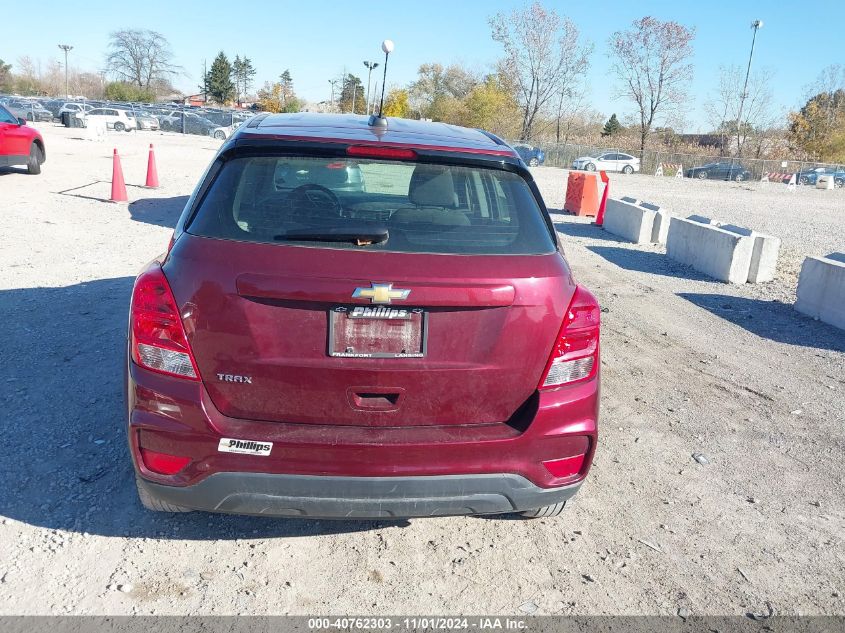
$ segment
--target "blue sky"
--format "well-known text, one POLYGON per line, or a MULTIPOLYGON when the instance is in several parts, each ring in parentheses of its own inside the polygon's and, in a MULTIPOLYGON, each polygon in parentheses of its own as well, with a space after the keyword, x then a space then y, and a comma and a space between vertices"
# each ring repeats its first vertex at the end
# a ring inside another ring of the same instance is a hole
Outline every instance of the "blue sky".
MULTIPOLYGON (((4 28, 0 46, 0 58, 13 64, 22 54, 40 60, 59 59, 58 43, 72 44, 71 66, 93 71, 101 69, 110 31, 124 27, 154 29, 167 37, 185 74, 173 81, 178 88, 191 93, 199 83, 204 58, 210 62, 221 48, 232 58, 239 53, 251 58, 258 72, 256 84, 275 79, 282 70, 290 67, 297 93, 312 101, 329 99, 329 79, 338 76, 345 68, 366 80, 363 59, 381 61, 380 41, 392 38, 397 45, 389 64, 388 84, 404 84, 414 78, 421 62, 461 62, 482 71, 490 68, 502 51, 491 38, 487 17, 525 4, 515 0, 390 0, 383 2, 344 2, 339 0, 223 2, 182 0, 148 0, 126 3, 96 0, 70 4, 53 0, 38 4, 39 11, 30 18, 33 28, 4 28)), ((702 106, 716 86, 720 64, 746 64, 751 37, 750 21, 761 18, 766 23, 758 35, 754 65, 774 69, 772 88, 775 105, 785 110, 799 106, 807 86, 825 65, 845 62, 842 31, 845 26, 845 1, 823 0, 814 3, 730 1, 695 3, 683 0, 623 2, 612 0, 585 2, 545 0, 544 4, 571 18, 595 48, 588 77, 590 100, 594 108, 606 115, 630 112, 630 105, 614 98, 606 42, 610 33, 647 14, 697 27, 692 90, 694 107, 688 115, 688 131, 700 131, 706 126, 702 106)))

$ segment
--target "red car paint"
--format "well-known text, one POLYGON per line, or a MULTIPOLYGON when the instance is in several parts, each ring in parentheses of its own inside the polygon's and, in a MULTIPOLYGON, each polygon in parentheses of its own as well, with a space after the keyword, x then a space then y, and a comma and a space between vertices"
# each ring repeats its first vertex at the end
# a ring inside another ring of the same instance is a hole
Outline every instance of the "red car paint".
POLYGON ((0 167, 19 165, 26 165, 30 157, 31 151, 34 145, 40 150, 41 162, 46 159, 45 145, 42 137, 38 131, 20 121, 6 108, 0 105, 0 167))
MULTIPOLYGON (((127 360, 127 393, 130 447, 136 470, 143 480, 174 487, 191 487, 215 473, 258 473, 366 478, 513 473, 546 490, 582 481, 589 470, 596 447, 599 400, 598 308, 590 294, 581 289, 578 300, 586 302, 596 326, 589 343, 596 363, 584 379, 556 387, 541 387, 556 354, 567 354, 566 323, 579 310, 572 303, 578 287, 560 250, 540 255, 451 255, 324 248, 206 238, 185 231, 192 205, 202 194, 202 182, 177 226, 169 251, 160 266, 179 312, 186 342, 200 380, 158 372, 139 365, 137 350, 127 360), (413 306, 428 311, 428 347, 424 358, 343 358, 328 356, 326 334, 333 305, 370 305, 368 298, 352 298, 355 289, 388 282, 395 288, 410 290, 413 306), (241 455, 218 451, 221 437, 274 443, 270 456, 241 455)), ((529 172, 510 148, 475 130, 391 119, 388 131, 373 132, 362 117, 305 116, 275 118, 277 125, 245 126, 221 148, 221 155, 238 146, 267 148, 278 142, 308 151, 334 145, 414 150, 407 157, 428 152, 443 161, 466 154, 500 168, 504 162, 529 182, 529 172)))

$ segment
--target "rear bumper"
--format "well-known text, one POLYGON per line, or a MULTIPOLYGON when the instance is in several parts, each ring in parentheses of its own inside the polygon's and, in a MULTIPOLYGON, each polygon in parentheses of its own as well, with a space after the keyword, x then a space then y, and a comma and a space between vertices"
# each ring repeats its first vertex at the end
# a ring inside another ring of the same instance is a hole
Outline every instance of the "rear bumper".
POLYGON ((140 480, 139 484, 155 497, 176 505, 204 511, 255 515, 342 519, 383 519, 459 515, 508 513, 533 509, 565 501, 577 493, 580 483, 549 489, 540 488, 521 476, 512 474, 455 475, 420 477, 342 477, 227 472, 213 474, 195 485, 179 488, 140 480))
POLYGON ((538 394, 525 408, 518 425, 502 423, 486 425, 369 427, 265 422, 226 417, 214 405, 202 383, 156 374, 127 361, 126 386, 129 448, 138 476, 151 495, 173 504, 200 510, 248 514, 325 517, 386 517, 506 513, 558 503, 574 495, 590 468, 597 442, 599 378, 538 394), (190 464, 173 476, 149 471, 140 453, 141 449, 190 458, 190 464), (272 453, 262 456, 219 452, 220 438, 273 442, 272 453), (543 462, 584 456, 576 473, 557 476, 543 462))

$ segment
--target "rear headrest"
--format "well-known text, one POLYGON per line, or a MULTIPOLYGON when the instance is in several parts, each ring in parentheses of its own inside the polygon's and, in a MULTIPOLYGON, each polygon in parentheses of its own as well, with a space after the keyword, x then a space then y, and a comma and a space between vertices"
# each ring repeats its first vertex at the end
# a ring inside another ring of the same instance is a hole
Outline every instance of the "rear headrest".
POLYGON ((416 166, 412 175, 409 186, 409 199, 411 203, 420 206, 455 208, 458 200, 451 171, 444 166, 420 164, 416 166))

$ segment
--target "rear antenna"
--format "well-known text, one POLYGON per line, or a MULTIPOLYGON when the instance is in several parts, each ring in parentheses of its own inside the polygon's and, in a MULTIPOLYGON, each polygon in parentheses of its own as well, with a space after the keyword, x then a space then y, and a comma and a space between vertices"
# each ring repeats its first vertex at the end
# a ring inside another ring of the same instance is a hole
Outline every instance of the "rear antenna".
POLYGON ((385 128, 387 127, 387 119, 382 115, 385 92, 387 67, 389 54, 394 50, 394 42, 389 39, 385 39, 382 43, 381 47, 385 55, 385 59, 383 73, 383 82, 378 115, 371 115, 368 121, 368 125, 372 127, 385 128))

